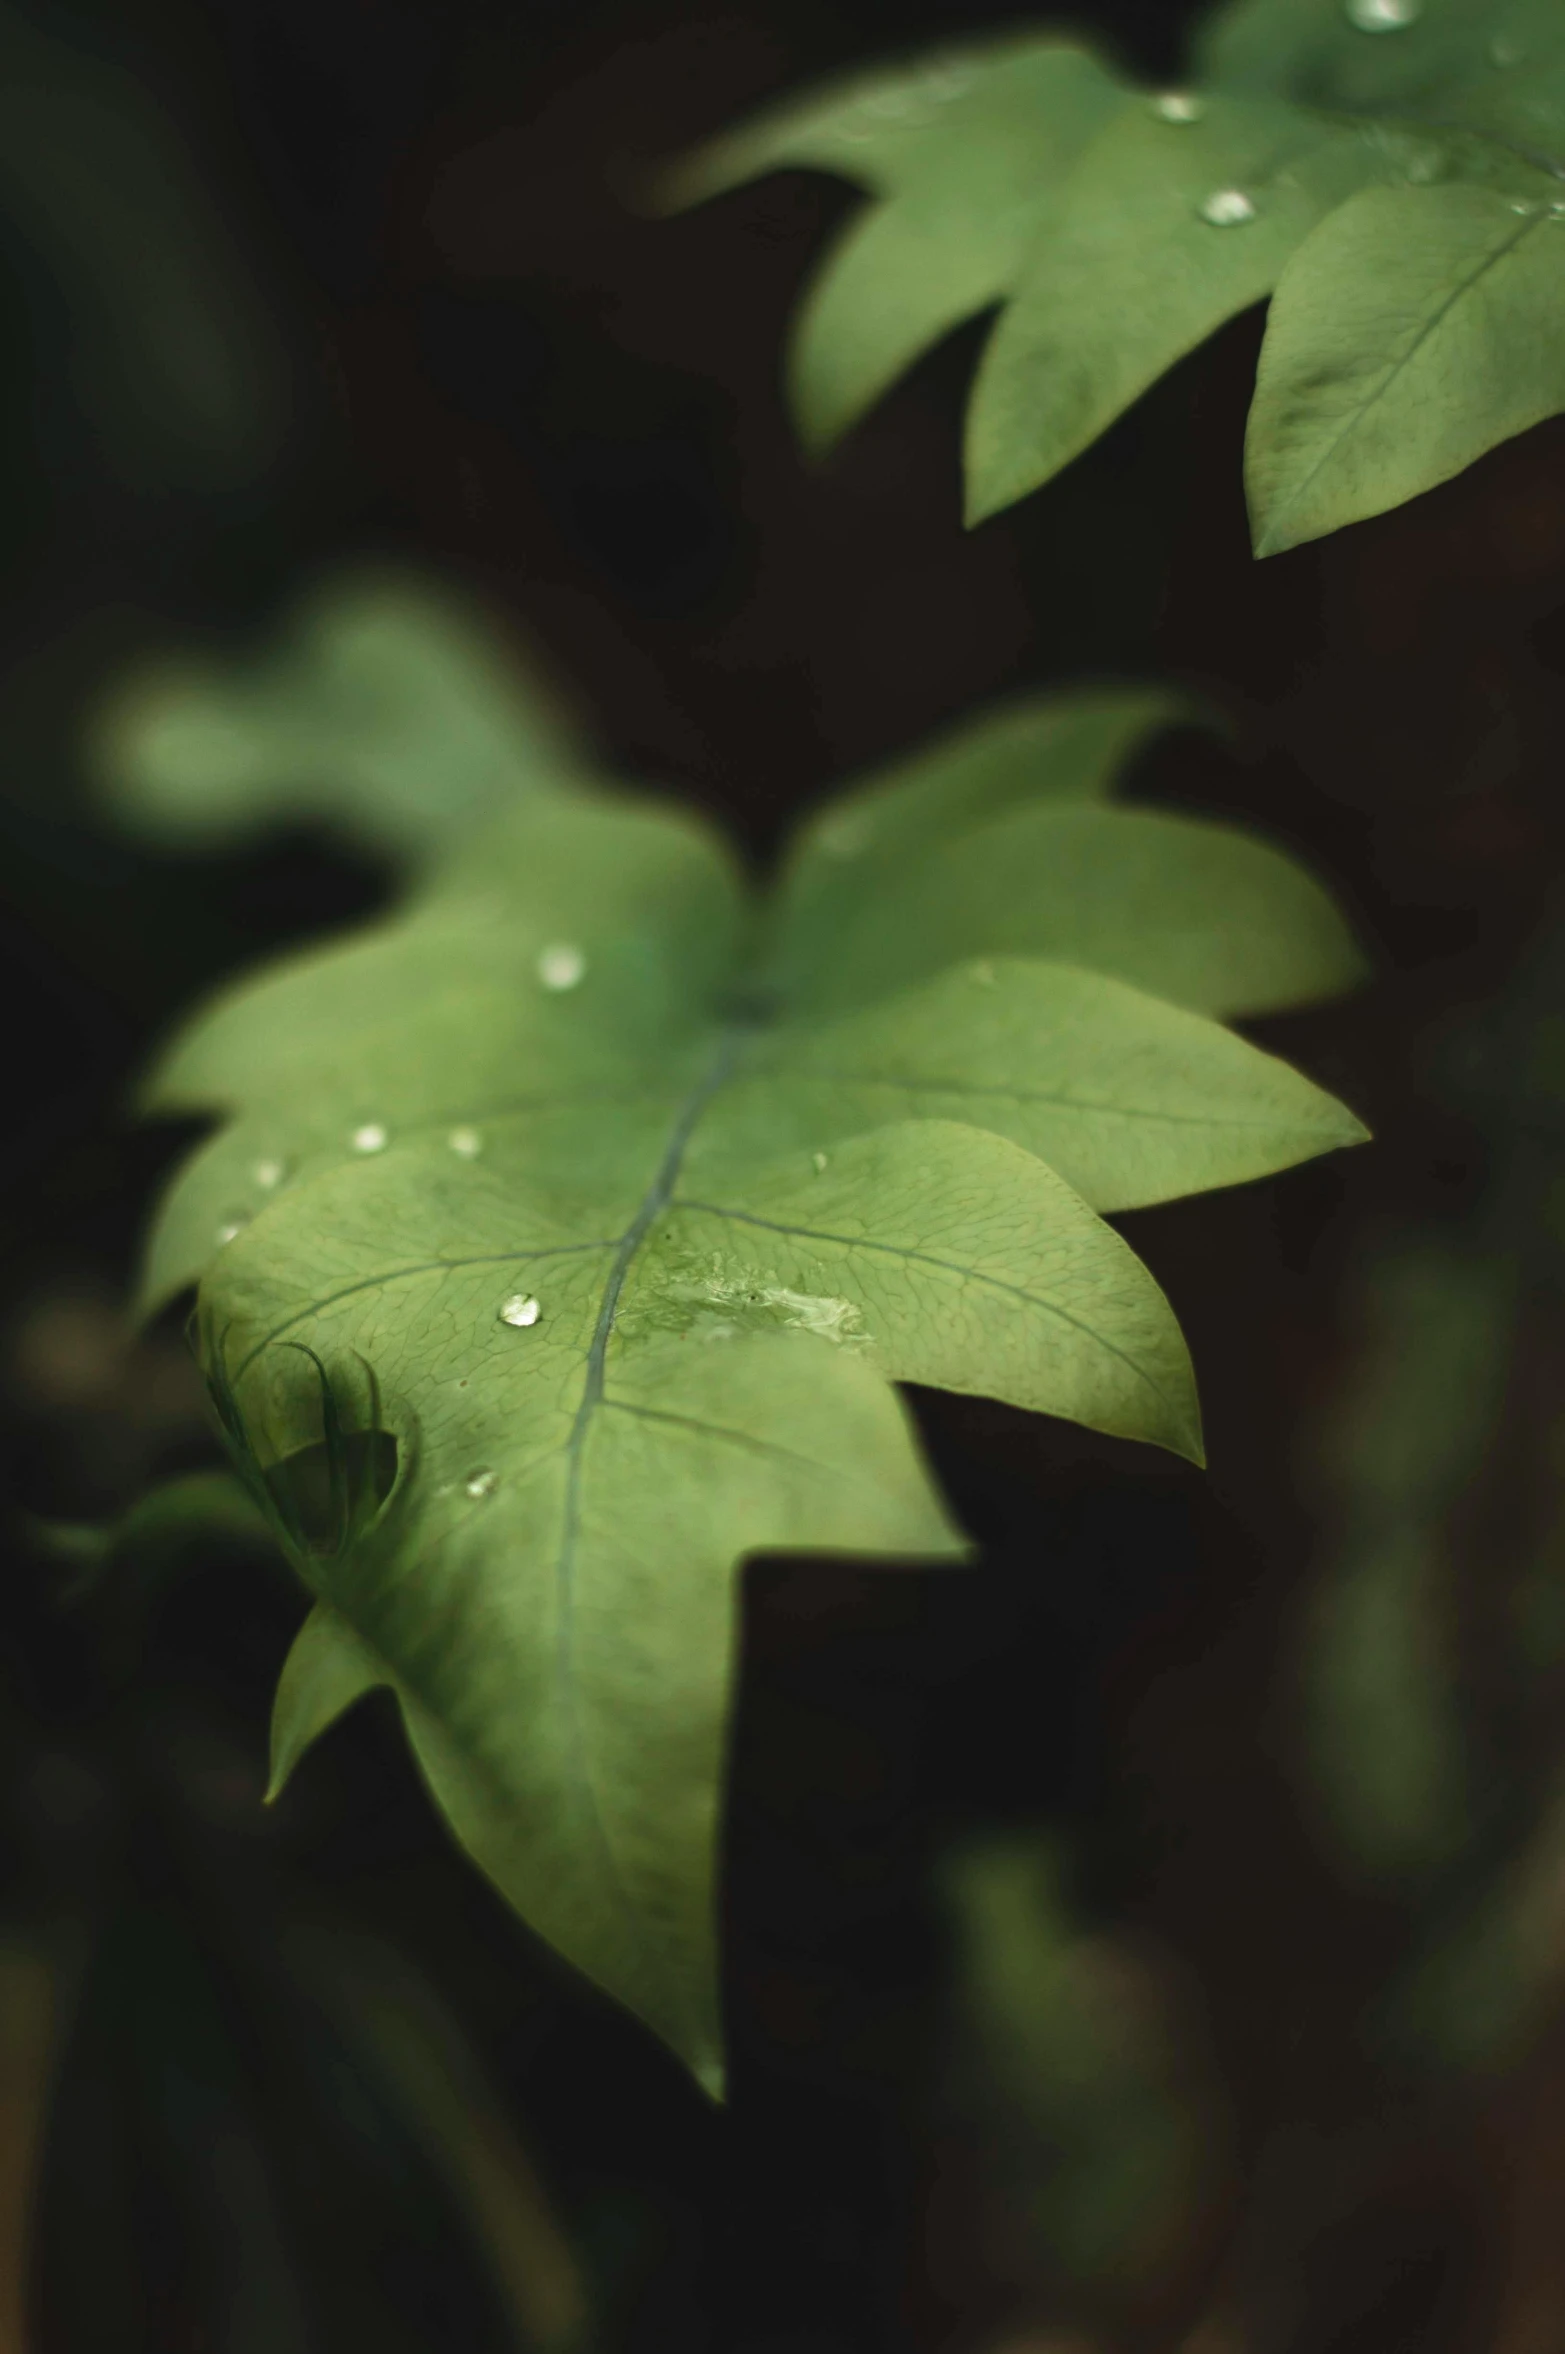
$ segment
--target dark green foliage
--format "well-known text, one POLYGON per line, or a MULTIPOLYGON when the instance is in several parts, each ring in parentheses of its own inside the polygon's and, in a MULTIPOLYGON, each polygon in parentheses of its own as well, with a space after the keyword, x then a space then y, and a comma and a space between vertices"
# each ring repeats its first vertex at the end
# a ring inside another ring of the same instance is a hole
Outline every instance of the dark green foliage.
POLYGON ((1271 554, 1392 506, 1455 474, 1496 443, 1565 408, 1565 18, 1551 0, 1237 0, 1203 29, 1184 88, 1141 90, 1065 34, 1046 29, 923 60, 782 109, 713 146, 675 184, 687 201, 787 164, 830 170, 861 183, 874 198, 829 258, 800 319, 793 383, 804 432, 817 445, 837 436, 928 346, 961 320, 1000 304, 971 402, 966 460, 970 514, 980 519, 1039 486, 1085 448, 1161 374, 1241 310, 1272 299, 1245 459, 1256 550, 1271 554))

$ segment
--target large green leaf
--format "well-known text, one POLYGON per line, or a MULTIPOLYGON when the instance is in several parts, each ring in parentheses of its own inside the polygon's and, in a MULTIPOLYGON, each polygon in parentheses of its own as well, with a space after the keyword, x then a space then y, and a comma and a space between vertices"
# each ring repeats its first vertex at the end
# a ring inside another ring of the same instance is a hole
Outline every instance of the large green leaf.
POLYGON ((1037 487, 1083 450, 1171 365, 1239 311, 1273 298, 1249 440, 1248 478, 1257 549, 1267 554, 1393 505, 1453 475, 1498 441, 1565 407, 1565 354, 1556 322, 1565 304, 1565 12, 1547 0, 1239 0, 1206 28, 1187 90, 1137 90, 1075 47, 1043 35, 1002 42, 834 89, 719 141, 680 175, 675 194, 692 200, 781 165, 833 169, 877 197, 839 243, 803 307, 794 366, 799 415, 811 440, 837 435, 946 329, 996 303, 1005 306, 978 373, 967 438, 970 513, 983 517, 1037 487))
POLYGON ((851 794, 806 828, 776 897, 752 905, 720 843, 687 814, 610 796, 537 797, 452 852, 408 911, 228 995, 171 1052, 155 1100, 230 1115, 172 1189, 151 1252, 153 1302, 199 1282, 211 1377, 256 1492, 274 1499, 319 1606, 284 1677, 277 1722, 278 1772, 362 1690, 391 1685, 429 1783, 466 1846, 529 1922, 717 2081, 712 1879, 738 1559, 761 1548, 960 1557, 892 1384, 907 1381, 990 1395, 1199 1456, 1198 1416, 1183 1340, 1153 1278, 1096 1213, 1270 1171, 1362 1133, 1332 1099, 1192 1008, 1277 1005, 1351 981, 1357 954, 1318 888, 1273 852, 1229 830, 1103 804, 1107 772, 1160 714, 1134 694, 1013 710, 851 794), (352 1432, 378 1420, 397 1440, 399 1473, 383 1510, 352 1432), (329 1510, 298 1508, 309 1464, 329 1510))
POLYGON ((252 659, 189 659, 144 665, 116 683, 98 717, 93 750, 105 793, 124 821, 165 841, 202 847, 290 819, 323 822, 406 861, 424 861, 449 836, 522 794, 572 788, 587 759, 539 678, 470 601, 418 577, 387 572, 331 577, 300 602, 279 645, 252 659))

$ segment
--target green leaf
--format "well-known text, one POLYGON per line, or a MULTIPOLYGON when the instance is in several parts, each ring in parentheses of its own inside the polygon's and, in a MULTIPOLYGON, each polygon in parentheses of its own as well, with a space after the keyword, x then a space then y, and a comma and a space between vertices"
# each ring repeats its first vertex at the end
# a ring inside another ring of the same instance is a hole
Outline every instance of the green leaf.
POLYGON ((1527 425, 1565 408, 1548 219, 1565 181, 1565 17, 1548 0, 1253 0, 1218 14, 1196 44, 1197 80, 1180 92, 1140 91, 1046 32, 907 68, 805 101, 718 142, 681 175, 675 194, 690 201, 785 163, 838 171, 876 198, 830 252, 801 312, 793 370, 801 423, 812 442, 840 434, 940 333, 993 303, 1004 307, 980 366, 967 434, 968 508, 978 520, 1038 487, 1083 450, 1168 369, 1234 315, 1282 290, 1268 337, 1251 437, 1250 478, 1257 547, 1265 554, 1413 497, 1527 425), (1348 407, 1389 372, 1392 383, 1340 454, 1318 466, 1348 407))
MULTIPOLYGON (((850 226, 800 319, 792 366, 793 391, 802 430, 813 447, 828 447, 924 350, 1006 293, 1076 152, 1123 101, 1112 79, 1095 60, 1080 50, 1053 41, 1023 46, 1007 59, 1007 74, 962 87, 963 67, 936 63, 915 79, 893 121, 912 126, 932 117, 926 164, 905 182, 901 201, 874 206, 850 226)), ((877 142, 889 185, 896 186, 897 132, 877 142)), ((869 101, 877 130, 896 91, 881 90, 869 101)), ((864 134, 857 112, 843 125, 842 146, 851 149, 864 134)))
POLYGON ((1528 204, 1476 187, 1367 191, 1329 216, 1294 256, 1279 285, 1264 349, 1248 434, 1247 477, 1260 554, 1273 553, 1317 536, 1459 473, 1497 441, 1555 414, 1565 398, 1565 205, 1528 204))
POLYGON ((146 665, 117 684, 98 719, 93 755, 106 797, 128 824, 177 845, 221 843, 286 820, 322 822, 408 861, 426 860, 448 836, 521 795, 572 788, 586 767, 584 756, 540 683, 472 604, 417 577, 353 574, 329 580, 300 604, 279 646, 254 659, 146 665))
POLYGON ((838 1012, 977 956, 983 985, 983 950, 1084 965, 1204 1012, 1221 1015, 1265 1013, 1349 986, 1362 977, 1361 963, 1331 903, 1308 876, 1269 846, 1225 826, 1146 810, 1044 805, 1015 812, 963 835, 942 852, 896 868, 876 894, 824 922, 819 902, 796 903, 779 929, 776 969, 816 1013, 838 1012))
POLYGON ((1259 1052, 1216 1024, 1102 975, 1062 965, 1007 958, 948 972, 912 991, 805 1029, 733 1087, 716 1117, 735 1133, 789 1134, 805 1150, 887 1121, 924 1118, 981 1124, 1044 1159, 1097 1211, 1117 1211, 1242 1181, 1364 1138, 1362 1128, 1343 1107, 1282 1062, 1259 1052))
POLYGON ((463 1843, 527 1920, 717 2082, 713 1885, 737 1561, 764 1548, 960 1558, 892 1384, 907 1381, 988 1395, 1200 1456, 1193 1382, 1178 1326, 1149 1273, 1094 1211, 1280 1167, 1362 1133, 1339 1105, 1204 1017, 1123 982, 1152 963, 1193 999, 1275 1002, 1347 979, 1355 952, 1315 885, 1243 835, 1102 805, 1107 766, 1142 735, 1156 708, 1134 693, 1008 714, 854 793, 807 829, 776 900, 752 907, 721 844, 686 814, 588 794, 521 805, 451 853, 406 912, 228 994, 173 1049, 153 1100, 231 1115, 172 1188, 151 1253, 150 1300, 201 1281, 203 1343, 223 1426, 318 1600, 278 1694, 276 1776, 361 1692, 389 1685, 431 1788, 463 1843))
POLYGON ((1213 96, 1197 124, 1173 127, 1152 114, 1142 98, 1127 102, 1078 163, 1067 195, 1017 280, 1011 302, 985 353, 970 412, 967 454, 968 502, 974 521, 1039 487, 1089 445, 1158 378, 1229 319, 1266 297, 1294 249, 1334 200, 1361 180, 1367 161, 1359 142, 1332 128, 1301 125, 1297 111, 1273 102, 1213 96), (1253 206, 1253 213, 1225 225, 1209 216, 1226 203, 1253 206))

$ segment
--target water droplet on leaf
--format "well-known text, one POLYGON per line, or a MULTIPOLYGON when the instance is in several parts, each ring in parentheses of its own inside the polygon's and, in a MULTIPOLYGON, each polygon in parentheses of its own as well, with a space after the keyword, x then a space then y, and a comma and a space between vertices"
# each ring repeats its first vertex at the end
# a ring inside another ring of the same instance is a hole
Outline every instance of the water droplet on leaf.
POLYGON ((1201 218, 1210 225, 1224 227, 1246 224, 1256 218, 1256 206, 1248 193, 1236 188, 1227 188, 1212 192, 1203 200, 1198 209, 1201 218))
POLYGON ((377 1122, 368 1122, 353 1131, 350 1140, 353 1151, 363 1154, 374 1154, 383 1151, 389 1142, 389 1135, 385 1126, 377 1122))
POLYGON ((448 1149, 463 1159, 474 1159, 482 1153, 483 1141, 480 1131, 471 1126, 460 1126, 451 1130, 447 1139, 448 1149))
POLYGON ((464 1492, 470 1499, 479 1500, 492 1496, 498 1485, 497 1476, 493 1470, 485 1468, 472 1473, 464 1483, 464 1492))
POLYGON ((1204 102, 1194 94, 1182 91, 1169 91, 1157 95, 1152 102, 1152 111, 1163 122, 1176 125, 1190 125, 1200 120, 1205 112, 1204 102))
POLYGON ((238 1237, 248 1222, 242 1215, 225 1221, 216 1229, 216 1241, 219 1247, 225 1247, 238 1237))
POLYGON ((251 1172, 254 1183, 264 1190, 272 1190, 282 1183, 287 1173, 287 1164, 279 1158, 263 1158, 254 1164, 251 1172))
POLYGON ((557 943, 544 947, 537 960, 538 977, 545 988, 555 993, 574 989, 584 977, 587 967, 585 955, 578 946, 568 943, 557 943))
POLYGON ((812 1166, 817 1175, 824 1174, 828 1166, 828 1155, 823 1151, 816 1151, 812 1156, 812 1166))
POLYGON ((515 1294, 505 1299, 498 1312, 499 1320, 508 1326, 526 1328, 535 1325, 541 1316, 541 1305, 537 1298, 530 1295, 515 1294))
POLYGON ((1422 14, 1424 0, 1345 0, 1345 14, 1349 23, 1359 30, 1374 33, 1402 30, 1412 26, 1422 14))

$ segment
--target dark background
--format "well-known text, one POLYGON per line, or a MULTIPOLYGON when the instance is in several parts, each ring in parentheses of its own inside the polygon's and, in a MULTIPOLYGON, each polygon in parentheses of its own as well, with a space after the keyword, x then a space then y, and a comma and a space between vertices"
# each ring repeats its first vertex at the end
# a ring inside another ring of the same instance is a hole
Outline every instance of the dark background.
MULTIPOLYGON (((41 2354, 501 2344, 457 2216, 311 2026, 280 1955, 280 1920, 349 1919, 416 1960, 499 2087, 593 2282, 606 2346, 696 2354, 832 2354, 1097 2343, 1316 2354, 1565 2347, 1565 2288, 1544 2222, 1561 2175, 1548 2055, 1461 2098, 1396 2076, 1362 2025, 1410 1933, 1404 1909, 1334 1867, 1299 1785, 1287 1666, 1320 1534, 1309 1447, 1353 1361, 1355 1274, 1399 1223, 1455 1226, 1482 1207, 1491 1147, 1439 1077, 1451 1023, 1494 1000, 1549 914, 1562 859, 1556 755, 1565 700, 1565 432, 1547 426, 1412 508, 1257 568, 1247 552, 1239 453, 1260 322, 1243 320, 1166 382, 1047 491, 969 535, 959 525, 958 434, 977 330, 935 352, 823 466, 800 460, 778 391, 784 331, 805 271, 853 198, 828 180, 786 175, 671 222, 644 206, 653 165, 792 81, 997 21, 952 4, 541 5, 535 0, 124 0, 30 15, 63 48, 115 61, 181 145, 258 290, 272 408, 198 466, 175 439, 112 434, 84 384, 79 320, 95 303, 89 238, 63 274, 21 218, 5 232, 3 857, 5 1449, 18 1534, 3 1586, 10 1918, 74 1933, 28 2295, 41 2354), (97 683, 138 648, 257 629, 325 562, 366 551, 450 572, 547 655, 613 765, 719 810, 760 853, 825 785, 1007 689, 1059 679, 1165 673, 1203 689, 1235 722, 1232 748, 1181 735, 1143 764, 1144 795, 1254 821, 1329 877, 1361 926, 1381 976, 1364 997, 1264 1034, 1373 1122, 1373 1151, 1127 1222, 1189 1330, 1207 1406, 1211 1474, 975 1401, 919 1400, 930 1447, 984 1559, 966 1576, 765 1563, 750 1570, 726 1886, 734 2102, 714 2114, 645 2038, 536 1950, 450 1851, 377 1704, 334 1733, 275 1816, 259 1812, 267 1701, 300 1604, 262 1561, 187 1564, 148 1600, 72 1611, 19 1517, 102 1519, 155 1472, 208 1459, 176 1334, 130 1346, 118 1317, 152 1187, 178 1141, 130 1120, 127 1090, 157 1035, 201 987, 267 948, 378 903, 388 877, 306 831, 211 859, 154 857, 93 815, 80 773, 79 724, 97 683), (1009 2221, 982 2133, 950 2090, 950 1937, 931 1871, 964 1830, 1047 1823, 1068 1835, 1080 1907, 1156 1956, 1226 2116, 1212 2188, 1180 2241, 1115 2289, 1078 2297, 1009 2221)), ((1154 78, 1176 70, 1184 8, 1104 0, 1073 15, 1154 78)))

